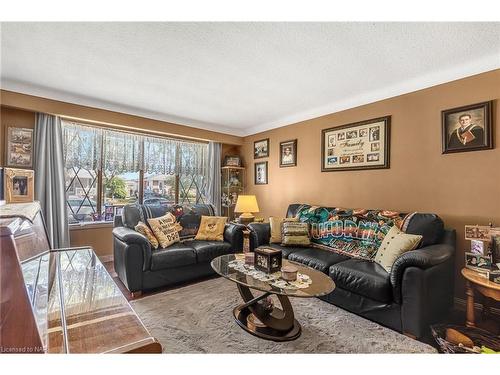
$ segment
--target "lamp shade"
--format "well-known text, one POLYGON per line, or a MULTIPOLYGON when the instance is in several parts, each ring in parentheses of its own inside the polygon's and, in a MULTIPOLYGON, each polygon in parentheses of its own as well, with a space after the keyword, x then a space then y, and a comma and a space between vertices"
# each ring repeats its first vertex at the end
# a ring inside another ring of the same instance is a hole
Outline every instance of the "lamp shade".
POLYGON ((239 195, 237 199, 236 205, 235 208, 235 212, 246 213, 250 213, 259 212, 259 209, 255 195, 239 195))

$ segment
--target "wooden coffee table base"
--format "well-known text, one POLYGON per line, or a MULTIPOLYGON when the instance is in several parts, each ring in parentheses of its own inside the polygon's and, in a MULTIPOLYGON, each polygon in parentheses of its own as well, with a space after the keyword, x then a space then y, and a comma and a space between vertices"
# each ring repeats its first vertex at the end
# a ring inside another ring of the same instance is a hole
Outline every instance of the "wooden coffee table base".
POLYGON ((301 333, 301 327, 298 321, 294 317, 293 309, 288 297, 281 295, 276 295, 280 302, 282 309, 272 306, 268 307, 264 304, 260 302, 274 293, 267 292, 257 297, 254 296, 249 288, 240 284, 237 284, 238 289, 245 303, 237 307, 233 310, 233 314, 238 325, 246 331, 253 335, 267 340, 278 341, 289 341, 297 339, 301 333))

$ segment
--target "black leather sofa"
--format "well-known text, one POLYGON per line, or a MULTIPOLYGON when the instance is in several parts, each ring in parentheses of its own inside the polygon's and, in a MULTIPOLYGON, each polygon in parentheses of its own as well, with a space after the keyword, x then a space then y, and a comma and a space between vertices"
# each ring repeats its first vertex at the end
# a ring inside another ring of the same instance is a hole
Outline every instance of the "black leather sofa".
POLYGON ((214 258, 224 254, 242 252, 243 240, 242 225, 226 223, 224 234, 224 241, 199 241, 191 239, 185 239, 166 248, 153 249, 146 237, 134 230, 139 220, 146 221, 145 217, 156 217, 163 216, 168 211, 175 213, 178 221, 184 229, 181 233, 181 238, 186 235, 193 237, 197 230, 202 216, 213 215, 213 208, 209 205, 194 205, 188 209, 177 206, 154 206, 126 205, 122 215, 115 218, 113 231, 114 267, 118 276, 130 292, 139 292, 211 275, 215 273, 209 264, 214 258), (179 210, 187 211, 179 215, 179 210))
MULTIPOLYGON (((366 260, 353 258, 334 252, 315 247, 284 247, 278 244, 269 244, 270 234, 269 223, 253 223, 249 225, 251 231, 250 244, 252 249, 258 246, 266 245, 282 250, 283 257, 319 270, 327 274, 334 280, 336 287, 332 293, 320 298, 340 307, 415 338, 420 338, 428 335, 430 324, 440 321, 445 317, 453 302, 454 282, 455 230, 444 229, 443 221, 435 214, 415 214, 409 222, 406 233, 424 235, 420 248, 405 253, 398 258, 389 273, 377 263, 366 260)), ((288 207, 287 217, 294 217, 300 204, 293 204, 288 207)))

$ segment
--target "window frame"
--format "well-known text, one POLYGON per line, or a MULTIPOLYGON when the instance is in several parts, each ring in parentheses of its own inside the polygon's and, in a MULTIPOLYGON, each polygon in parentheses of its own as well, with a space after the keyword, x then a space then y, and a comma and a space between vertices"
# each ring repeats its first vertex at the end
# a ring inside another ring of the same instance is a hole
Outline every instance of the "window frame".
MULTIPOLYGON (((96 178, 97 189, 96 193, 97 197, 95 211, 94 213, 98 213, 102 216, 105 200, 105 190, 103 186, 104 178, 104 147, 103 143, 104 137, 102 134, 100 141, 101 145, 100 149, 101 155, 98 168, 95 170, 97 175, 96 178)), ((111 127, 106 127, 93 125, 83 122, 79 122, 68 119, 63 120, 79 125, 80 123, 84 126, 92 126, 100 129, 127 133, 142 136, 149 136, 166 139, 173 139, 182 142, 189 142, 207 145, 207 142, 189 140, 168 136, 163 137, 156 134, 151 134, 143 132, 136 132, 118 129, 111 127)), ((138 188, 138 197, 137 202, 142 205, 144 201, 144 180, 145 170, 142 168, 137 171, 139 173, 138 188)), ((69 224, 70 227, 76 227, 88 225, 104 225, 112 224, 112 221, 107 221, 101 218, 101 220, 91 221, 81 221, 69 224)), ((178 170, 174 175, 175 200, 174 204, 179 204, 180 196, 181 175, 178 170)), ((194 204, 199 204, 199 201, 205 201, 206 199, 204 192, 200 191, 196 183, 194 183, 197 192, 194 204)), ((140 149, 143 158, 144 156, 144 139, 141 139, 140 149)), ((180 146, 175 149, 176 159, 180 157, 181 148, 180 146)), ((67 191, 65 191, 65 199, 67 205, 68 201, 67 191)), ((78 178, 76 173, 74 178, 78 178)))

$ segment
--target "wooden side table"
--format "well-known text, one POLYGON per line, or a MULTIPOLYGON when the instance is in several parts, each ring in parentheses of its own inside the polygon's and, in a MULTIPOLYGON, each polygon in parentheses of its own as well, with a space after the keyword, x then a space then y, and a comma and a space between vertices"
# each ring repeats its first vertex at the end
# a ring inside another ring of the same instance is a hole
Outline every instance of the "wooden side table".
MULTIPOLYGON (((463 268, 461 272, 466 280, 466 293, 467 297, 466 312, 466 326, 471 327, 475 327, 474 298, 476 291, 489 299, 492 299, 496 301, 500 301, 500 285, 490 281, 486 278, 481 276, 476 272, 470 269, 463 268)), ((489 304, 483 303, 483 314, 489 313, 489 304)))

